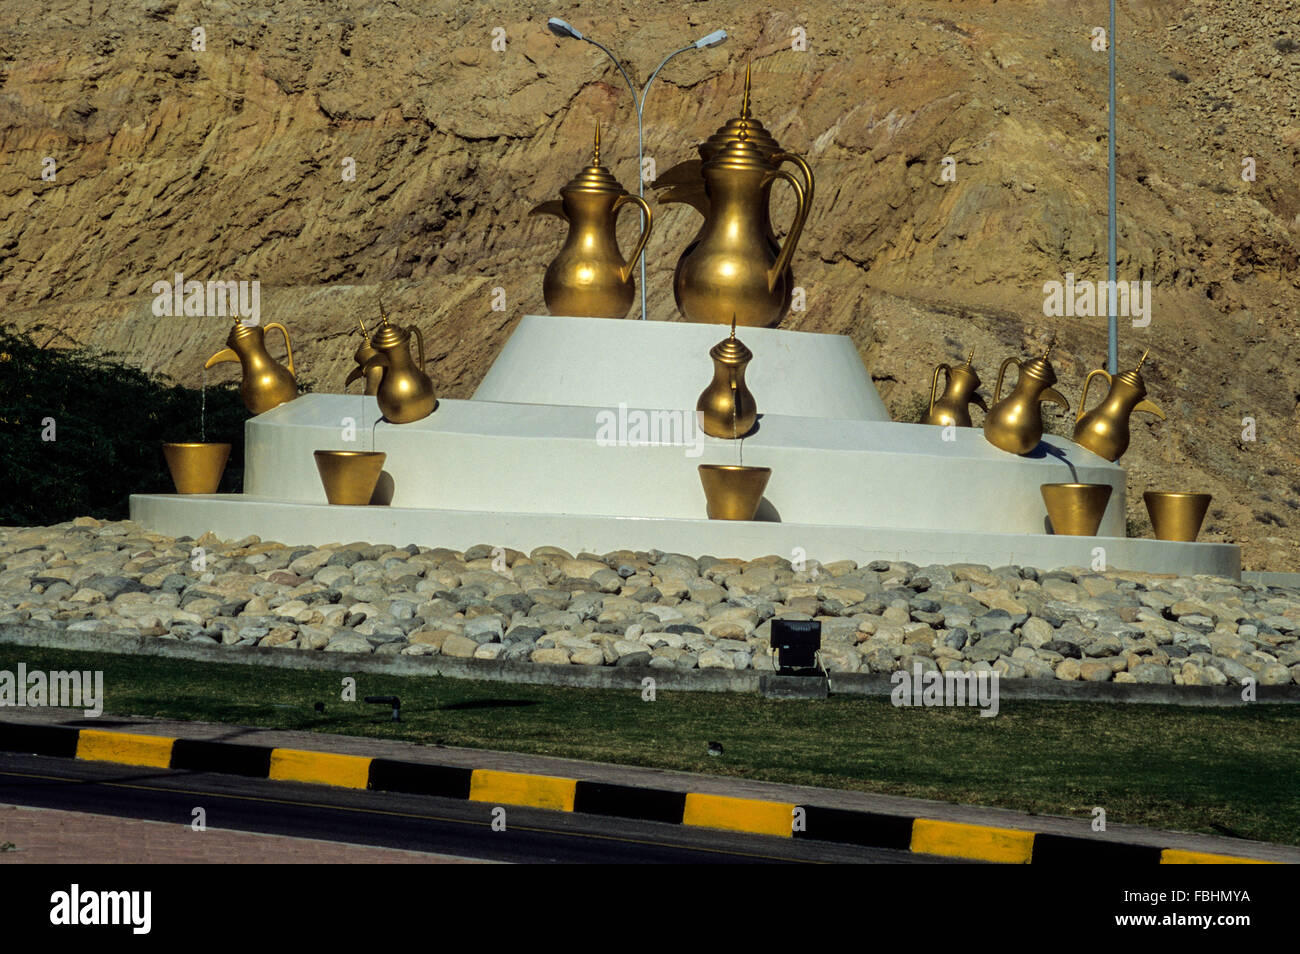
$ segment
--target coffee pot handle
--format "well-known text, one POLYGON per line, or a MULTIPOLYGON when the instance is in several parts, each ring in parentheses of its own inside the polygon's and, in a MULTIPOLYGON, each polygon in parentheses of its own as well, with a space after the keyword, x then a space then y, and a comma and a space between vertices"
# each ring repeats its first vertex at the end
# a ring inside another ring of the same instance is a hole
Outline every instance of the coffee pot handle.
POLYGON ((1086 376, 1076 416, 1076 424, 1083 417, 1086 411, 1087 398, 1090 384, 1094 377, 1099 375, 1106 378, 1109 387, 1113 384, 1110 374, 1105 369, 1094 369, 1086 376))
POLYGON ((995 388, 995 403, 1001 400, 1001 391, 1004 380, 1005 372, 1009 365, 1014 364, 1021 369, 1020 361, 1013 356, 1009 356, 1004 361, 1000 367, 995 388))
POLYGON ((285 341, 287 356, 287 364, 290 374, 296 376, 296 372, 294 367, 293 356, 289 334, 286 327, 282 324, 278 322, 270 322, 265 327, 266 330, 277 329, 281 331, 285 341))
POLYGON ((425 350, 422 335, 418 327, 411 325, 408 330, 416 336, 418 351, 418 367, 423 371, 425 363, 425 350))
POLYGON ((814 195, 815 182, 812 171, 807 163, 802 157, 792 153, 779 152, 772 155, 769 160, 775 167, 787 162, 792 163, 798 167, 802 175, 805 201, 810 208, 814 195))
POLYGON ((945 372, 945 392, 947 388, 947 383, 950 378, 951 370, 950 366, 946 363, 941 363, 935 367, 932 379, 932 384, 929 402, 928 414, 933 412, 936 395, 939 376, 941 372, 945 372))
POLYGON ((633 268, 643 252, 651 230, 653 221, 651 208, 643 198, 637 195, 625 194, 618 197, 612 207, 612 212, 616 217, 619 209, 629 204, 635 204, 640 207, 645 217, 645 225, 639 237, 633 253, 626 261, 620 272, 621 281, 626 283, 631 275, 633 268))
POLYGON ((784 170, 776 169, 768 173, 769 178, 781 178, 788 182, 795 191, 797 206, 794 219, 786 236, 782 243, 776 260, 767 273, 768 292, 774 290, 777 282, 788 267, 804 225, 808 209, 806 195, 803 187, 795 177, 784 170))

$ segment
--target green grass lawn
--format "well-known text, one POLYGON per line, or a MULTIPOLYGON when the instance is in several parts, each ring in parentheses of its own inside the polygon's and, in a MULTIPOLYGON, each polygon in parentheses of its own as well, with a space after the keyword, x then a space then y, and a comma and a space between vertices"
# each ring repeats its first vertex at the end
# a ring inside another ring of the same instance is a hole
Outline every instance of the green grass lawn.
POLYGON ((1087 818, 1095 805, 1106 809, 1108 823, 1127 823, 1300 845, 1300 706, 1269 705, 1213 708, 1003 700, 996 718, 980 718, 977 709, 900 709, 884 698, 834 698, 824 701, 773 701, 746 694, 659 692, 656 702, 642 702, 640 691, 605 691, 529 686, 429 677, 415 678, 357 674, 357 695, 400 695, 404 722, 393 724, 385 707, 341 702, 342 674, 0 646, 0 668, 104 670, 105 714, 183 719, 522 752, 917 797, 1087 818), (722 742, 724 755, 712 758, 705 750, 708 741, 722 742))

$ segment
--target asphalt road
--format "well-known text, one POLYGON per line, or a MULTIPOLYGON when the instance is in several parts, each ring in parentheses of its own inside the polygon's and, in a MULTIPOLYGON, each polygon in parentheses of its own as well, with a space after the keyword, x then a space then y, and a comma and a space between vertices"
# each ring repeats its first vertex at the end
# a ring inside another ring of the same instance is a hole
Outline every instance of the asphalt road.
POLYGON ((208 827, 396 848, 495 861, 525 863, 911 863, 936 861, 904 852, 723 832, 673 825, 513 807, 506 808, 506 831, 493 831, 490 804, 262 780, 0 753, 0 802, 189 825, 194 806, 204 807, 208 827))

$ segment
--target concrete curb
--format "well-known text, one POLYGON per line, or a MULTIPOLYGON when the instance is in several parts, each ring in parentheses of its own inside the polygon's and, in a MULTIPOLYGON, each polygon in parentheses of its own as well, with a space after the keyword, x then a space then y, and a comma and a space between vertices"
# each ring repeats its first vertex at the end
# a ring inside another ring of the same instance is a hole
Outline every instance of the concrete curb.
MULTIPOLYGON (((0 624, 0 644, 145 656, 212 663, 255 665, 315 671, 361 672, 405 676, 437 675, 461 679, 576 688, 641 691, 643 678, 653 678, 658 691, 747 692, 782 698, 812 698, 816 696, 799 690, 809 679, 751 670, 684 670, 618 667, 554 666, 519 661, 466 659, 443 656, 385 656, 247 647, 233 648, 154 637, 78 632, 18 624, 0 624)), ((1000 699, 1212 706, 1243 705, 1240 686, 1217 687, 1071 682, 1055 680, 1009 679, 999 681, 1000 699)), ((833 673, 829 684, 830 695, 873 697, 888 696, 893 688, 889 674, 833 673)), ((1300 684, 1256 687, 1256 703, 1300 704, 1300 684)))
POLYGON ((471 767, 177 737, 26 723, 0 722, 0 751, 158 768, 216 773, 490 803, 693 826, 780 837, 801 838, 969 860, 1008 863, 1094 863, 1111 865, 1277 863, 1246 855, 1227 855, 934 819, 787 802, 471 767))

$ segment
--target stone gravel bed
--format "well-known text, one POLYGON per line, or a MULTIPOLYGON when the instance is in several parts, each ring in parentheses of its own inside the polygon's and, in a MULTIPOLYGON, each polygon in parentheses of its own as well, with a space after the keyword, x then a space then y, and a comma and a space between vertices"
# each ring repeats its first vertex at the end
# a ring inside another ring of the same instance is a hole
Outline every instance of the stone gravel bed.
POLYGON ((1214 578, 964 564, 920 567, 899 561, 808 563, 797 571, 781 556, 742 560, 657 552, 578 553, 545 546, 526 554, 485 544, 466 550, 345 543, 316 547, 265 542, 254 536, 235 541, 165 537, 126 523, 82 518, 58 526, 0 528, 0 622, 44 625, 76 632, 129 634, 238 647, 259 646, 289 650, 527 660, 540 665, 772 670, 768 644, 772 618, 821 620, 823 664, 832 672, 893 672, 900 669, 993 670, 1005 678, 1188 685, 1300 683, 1300 590, 1214 578))

